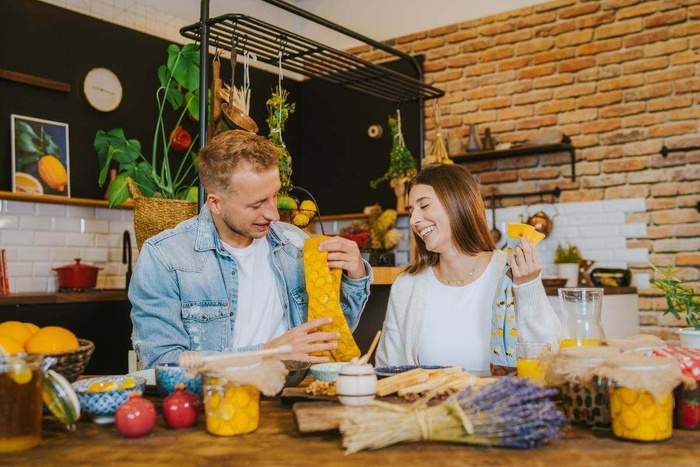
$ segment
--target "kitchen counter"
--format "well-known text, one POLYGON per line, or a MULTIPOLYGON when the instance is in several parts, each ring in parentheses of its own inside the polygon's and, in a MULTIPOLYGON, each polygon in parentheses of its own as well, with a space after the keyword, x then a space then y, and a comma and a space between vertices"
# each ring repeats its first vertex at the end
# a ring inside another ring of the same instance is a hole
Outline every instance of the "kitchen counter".
POLYGON ((44 417, 42 444, 32 450, 1 455, 7 465, 39 465, 47 462, 73 466, 92 465, 100 462, 112 465, 147 464, 151 466, 192 465, 224 465, 228 464, 308 466, 389 465, 546 465, 697 465, 697 447, 700 443, 700 431, 675 430, 670 440, 656 443, 638 443, 615 440, 609 430, 594 430, 572 427, 566 429, 563 438, 544 447, 527 450, 476 447, 435 442, 401 444, 375 451, 365 451, 347 456, 343 453, 340 436, 336 431, 302 436, 297 430, 291 408, 282 406, 279 399, 262 399, 260 425, 257 431, 241 436, 219 437, 206 434, 203 414, 194 428, 175 430, 166 428, 158 398, 153 398, 158 412, 156 425, 151 433, 143 438, 128 440, 121 437, 113 425, 99 425, 87 420, 79 422, 75 433, 68 433, 53 417, 44 417))
POLYGON ((127 301, 127 290, 119 289, 117 290, 93 290, 82 292, 60 292, 38 293, 16 293, 6 296, 0 296, 0 306, 23 305, 50 304, 80 303, 93 302, 118 301, 127 301))

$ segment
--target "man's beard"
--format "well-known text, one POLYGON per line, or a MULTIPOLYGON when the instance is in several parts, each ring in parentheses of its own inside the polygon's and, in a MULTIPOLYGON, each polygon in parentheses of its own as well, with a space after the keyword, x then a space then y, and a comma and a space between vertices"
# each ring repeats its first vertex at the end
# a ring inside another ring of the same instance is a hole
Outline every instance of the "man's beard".
POLYGON ((242 230, 233 223, 228 220, 222 212, 220 217, 229 230, 238 235, 242 236, 246 238, 254 239, 261 238, 267 234, 262 234, 258 236, 247 231, 242 230))

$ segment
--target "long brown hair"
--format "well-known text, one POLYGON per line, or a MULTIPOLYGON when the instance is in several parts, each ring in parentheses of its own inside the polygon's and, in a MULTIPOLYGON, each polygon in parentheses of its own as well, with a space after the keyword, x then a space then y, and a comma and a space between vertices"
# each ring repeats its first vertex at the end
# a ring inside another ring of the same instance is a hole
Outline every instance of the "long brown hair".
MULTIPOLYGON (((434 164, 426 167, 408 183, 407 194, 418 184, 431 186, 435 191, 438 199, 446 211, 452 233, 452 240, 458 251, 468 255, 495 250, 495 244, 488 227, 485 214, 485 206, 475 178, 468 170, 459 165, 434 164)), ((413 233, 414 239, 413 258, 406 270, 410 274, 416 274, 439 263, 439 254, 428 251, 423 241, 417 234, 413 233)))

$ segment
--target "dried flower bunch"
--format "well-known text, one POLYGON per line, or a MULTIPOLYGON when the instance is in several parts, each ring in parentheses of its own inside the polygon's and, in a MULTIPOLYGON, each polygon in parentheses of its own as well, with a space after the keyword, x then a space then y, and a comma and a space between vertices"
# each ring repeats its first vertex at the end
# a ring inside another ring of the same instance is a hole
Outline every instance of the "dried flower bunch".
POLYGON ((397 212, 392 209, 388 209, 383 212, 381 208, 377 203, 370 211, 367 223, 371 234, 371 248, 377 250, 389 250, 397 246, 402 238, 402 234, 399 230, 394 228, 397 218, 397 212))

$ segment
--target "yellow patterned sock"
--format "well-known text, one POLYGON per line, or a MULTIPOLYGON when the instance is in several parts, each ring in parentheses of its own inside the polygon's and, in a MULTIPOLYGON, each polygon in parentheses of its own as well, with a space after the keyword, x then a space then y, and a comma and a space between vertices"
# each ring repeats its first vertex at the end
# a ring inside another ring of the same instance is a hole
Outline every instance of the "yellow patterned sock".
POLYGON ((303 250, 306 286, 308 297, 308 320, 330 317, 334 320, 331 324, 322 326, 320 330, 324 332, 337 332, 340 336, 337 349, 318 353, 318 355, 327 357, 332 361, 349 361, 354 357, 360 357, 360 351, 354 339, 346 321, 340 305, 340 290, 342 273, 341 269, 330 269, 327 262, 327 252, 322 252, 318 250, 319 243, 331 237, 325 236, 321 236, 306 239, 303 250))

